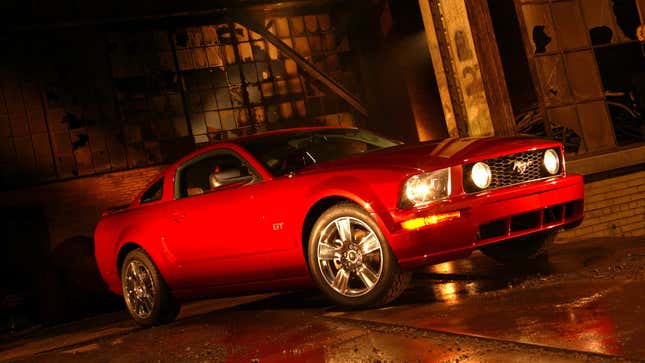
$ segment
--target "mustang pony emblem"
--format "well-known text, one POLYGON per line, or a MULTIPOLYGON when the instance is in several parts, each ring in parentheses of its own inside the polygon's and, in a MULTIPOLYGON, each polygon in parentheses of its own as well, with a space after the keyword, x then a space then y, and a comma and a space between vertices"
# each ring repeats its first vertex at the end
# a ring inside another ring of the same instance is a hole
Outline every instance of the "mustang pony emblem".
POLYGON ((531 161, 521 161, 517 160, 513 162, 513 171, 515 171, 520 175, 524 174, 527 169, 533 162, 531 161))

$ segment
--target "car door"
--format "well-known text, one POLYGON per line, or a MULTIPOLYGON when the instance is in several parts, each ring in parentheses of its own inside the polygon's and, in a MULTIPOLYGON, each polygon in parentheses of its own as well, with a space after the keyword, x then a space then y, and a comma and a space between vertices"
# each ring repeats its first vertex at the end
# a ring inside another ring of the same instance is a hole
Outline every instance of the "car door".
POLYGON ((256 256, 269 253, 277 247, 273 244, 265 243, 263 236, 270 239, 269 233, 261 222, 261 212, 256 207, 254 199, 255 191, 262 186, 261 178, 240 155, 229 149, 218 149, 196 157, 179 167, 175 177, 175 198, 168 212, 169 227, 166 233, 166 244, 179 264, 184 287, 203 286, 246 282, 273 278, 273 271, 268 264, 251 264, 247 262, 256 256))

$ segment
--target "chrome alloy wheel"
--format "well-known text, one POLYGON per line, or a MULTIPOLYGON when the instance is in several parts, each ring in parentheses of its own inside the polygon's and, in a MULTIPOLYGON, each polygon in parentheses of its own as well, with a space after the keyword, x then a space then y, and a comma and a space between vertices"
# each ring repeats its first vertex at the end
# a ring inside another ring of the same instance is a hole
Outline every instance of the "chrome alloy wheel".
POLYGON ((383 256, 382 243, 369 225, 359 219, 351 217, 340 217, 327 224, 320 235, 317 246, 317 259, 319 268, 326 283, 338 293, 346 297, 358 297, 366 294, 374 288, 381 277, 383 269, 383 256))
POLYGON ((154 281, 149 270, 144 264, 137 260, 132 260, 127 266, 124 276, 123 287, 126 303, 129 309, 140 318, 143 319, 150 317, 154 308, 155 294, 156 291, 154 281))

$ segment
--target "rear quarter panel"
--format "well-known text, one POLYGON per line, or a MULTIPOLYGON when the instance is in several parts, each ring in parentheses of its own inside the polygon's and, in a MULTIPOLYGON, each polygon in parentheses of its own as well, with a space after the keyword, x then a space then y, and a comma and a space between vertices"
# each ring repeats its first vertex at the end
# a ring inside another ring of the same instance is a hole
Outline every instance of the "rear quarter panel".
POLYGON ((167 213, 165 213, 167 203, 159 202, 140 207, 134 207, 126 211, 103 217, 99 222, 95 231, 95 257, 102 276, 113 292, 121 294, 120 275, 117 265, 118 254, 122 247, 128 243, 133 243, 141 247, 152 259, 167 283, 172 287, 176 276, 172 267, 172 258, 163 247, 163 240, 159 232, 163 227, 167 213))

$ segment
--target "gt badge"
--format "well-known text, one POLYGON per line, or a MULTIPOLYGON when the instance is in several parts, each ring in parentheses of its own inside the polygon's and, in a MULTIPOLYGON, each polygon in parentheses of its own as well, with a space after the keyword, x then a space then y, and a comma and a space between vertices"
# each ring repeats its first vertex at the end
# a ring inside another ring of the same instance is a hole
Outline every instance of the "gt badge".
POLYGON ((273 231, 278 231, 283 230, 284 224, 283 222, 278 222, 280 223, 274 223, 273 226, 273 231))

